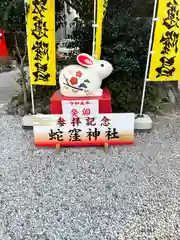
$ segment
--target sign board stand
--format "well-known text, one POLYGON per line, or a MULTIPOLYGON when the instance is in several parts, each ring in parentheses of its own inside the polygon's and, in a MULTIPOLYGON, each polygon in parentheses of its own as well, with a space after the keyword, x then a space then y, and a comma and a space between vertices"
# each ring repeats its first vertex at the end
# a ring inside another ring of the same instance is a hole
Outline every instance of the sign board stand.
MULTIPOLYGON (((107 153, 108 153, 109 148, 109 144, 108 143, 104 143, 104 152, 107 153)), ((56 144, 56 152, 59 153, 60 153, 61 147, 61 145, 60 144, 56 144)))
POLYGON ((103 146, 106 153, 109 146, 112 145, 133 144, 134 140, 134 113, 106 114, 98 114, 98 113, 94 116, 88 112, 86 116, 71 116, 67 114, 55 115, 50 114, 48 115, 33 115, 34 142, 36 147, 55 147, 59 153, 61 147, 65 147, 72 146, 72 147, 103 146))

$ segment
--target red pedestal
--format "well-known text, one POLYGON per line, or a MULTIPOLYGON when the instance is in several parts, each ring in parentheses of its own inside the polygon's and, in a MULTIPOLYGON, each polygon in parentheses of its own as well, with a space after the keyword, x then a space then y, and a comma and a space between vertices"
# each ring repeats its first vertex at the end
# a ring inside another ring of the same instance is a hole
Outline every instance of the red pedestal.
POLYGON ((0 31, 0 57, 3 57, 8 56, 8 52, 7 48, 6 43, 4 32, 1 28, 0 31))
POLYGON ((59 90, 55 92, 52 96, 50 100, 50 108, 51 114, 63 114, 62 109, 62 101, 64 100, 68 101, 67 100, 71 101, 74 100, 78 101, 79 100, 99 100, 99 112, 100 114, 107 113, 112 113, 111 100, 111 95, 109 90, 107 89, 103 89, 103 95, 100 97, 66 97, 61 94, 59 90))

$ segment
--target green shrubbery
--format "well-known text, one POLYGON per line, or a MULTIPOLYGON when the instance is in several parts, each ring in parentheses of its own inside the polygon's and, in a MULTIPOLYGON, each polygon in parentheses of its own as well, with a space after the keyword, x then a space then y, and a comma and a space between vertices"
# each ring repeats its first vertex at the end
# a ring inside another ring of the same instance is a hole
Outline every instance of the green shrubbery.
MULTIPOLYGON (((133 1, 135 0, 117 1, 109 0, 108 8, 105 17, 103 27, 102 58, 106 59, 113 64, 115 71, 110 77, 103 82, 103 87, 107 87, 111 90, 112 96, 112 103, 114 111, 118 111, 122 112, 127 111, 131 111, 138 112, 140 107, 144 78, 147 56, 148 46, 150 34, 152 12, 153 6, 152 1, 133 1), (145 19, 144 15, 148 16, 145 19), (143 3, 144 8, 141 7, 143 3)), ((85 21, 77 21, 73 36, 81 49, 81 51, 91 53, 92 43, 92 23, 86 19, 85 21)), ((158 108, 160 101, 159 88, 151 83, 148 83, 145 105, 145 109, 149 111, 154 111, 158 108)))

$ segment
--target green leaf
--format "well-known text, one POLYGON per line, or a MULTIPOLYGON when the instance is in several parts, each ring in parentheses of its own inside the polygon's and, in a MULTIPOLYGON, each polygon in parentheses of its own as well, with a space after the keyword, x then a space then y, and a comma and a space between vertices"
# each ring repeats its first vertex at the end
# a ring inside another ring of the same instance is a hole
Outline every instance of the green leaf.
POLYGON ((87 79, 83 82, 89 83, 91 82, 87 79))

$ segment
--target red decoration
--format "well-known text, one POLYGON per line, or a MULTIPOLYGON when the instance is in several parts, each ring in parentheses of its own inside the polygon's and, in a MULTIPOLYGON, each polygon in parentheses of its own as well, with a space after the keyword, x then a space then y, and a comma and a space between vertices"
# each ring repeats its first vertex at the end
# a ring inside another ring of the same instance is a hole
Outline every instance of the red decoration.
POLYGON ((4 32, 1 28, 0 31, 0 57, 8 56, 8 52, 5 39, 4 32))
POLYGON ((67 100, 71 102, 72 101, 83 101, 87 104, 89 104, 89 100, 96 100, 96 98, 99 102, 99 112, 100 114, 105 113, 112 113, 111 100, 111 95, 109 90, 107 89, 103 89, 103 96, 99 97, 90 97, 92 98, 86 97, 66 97, 61 94, 59 90, 56 91, 52 96, 50 101, 51 109, 51 114, 63 114, 62 111, 62 101, 67 101, 67 100))
POLYGON ((76 76, 79 77, 83 76, 82 75, 82 73, 83 72, 80 71, 76 72, 76 76))
POLYGON ((70 80, 70 82, 72 85, 76 85, 78 83, 78 79, 74 77, 73 76, 70 80))

